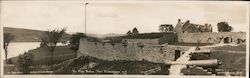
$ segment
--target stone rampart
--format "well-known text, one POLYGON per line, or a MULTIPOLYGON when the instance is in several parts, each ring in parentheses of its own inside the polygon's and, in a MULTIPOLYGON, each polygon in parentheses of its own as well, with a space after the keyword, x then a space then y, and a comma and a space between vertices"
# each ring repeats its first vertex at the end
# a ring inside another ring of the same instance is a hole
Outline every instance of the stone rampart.
POLYGON ((165 45, 166 46, 156 45, 144 45, 130 44, 124 45, 120 43, 111 44, 111 43, 90 42, 86 39, 82 38, 80 41, 78 56, 89 56, 96 57, 100 59, 107 60, 133 60, 131 61, 135 60, 139 61, 142 60, 146 60, 152 62, 159 63, 163 63, 167 62, 174 61, 175 50, 179 50, 182 52, 183 52, 189 49, 191 47, 183 46, 165 45))
POLYGON ((127 42, 130 44, 138 44, 139 43, 149 45, 158 45, 159 43, 159 39, 123 39, 122 42, 126 41, 127 42))

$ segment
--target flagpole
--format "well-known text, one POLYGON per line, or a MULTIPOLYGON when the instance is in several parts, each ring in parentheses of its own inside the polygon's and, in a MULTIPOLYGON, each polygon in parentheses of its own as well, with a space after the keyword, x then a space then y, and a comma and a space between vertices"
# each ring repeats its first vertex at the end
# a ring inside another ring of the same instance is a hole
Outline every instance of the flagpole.
POLYGON ((85 6, 84 4, 85 10, 85 35, 87 35, 86 29, 87 27, 86 28, 87 22, 87 8, 86 8, 88 3, 85 1, 85 6))

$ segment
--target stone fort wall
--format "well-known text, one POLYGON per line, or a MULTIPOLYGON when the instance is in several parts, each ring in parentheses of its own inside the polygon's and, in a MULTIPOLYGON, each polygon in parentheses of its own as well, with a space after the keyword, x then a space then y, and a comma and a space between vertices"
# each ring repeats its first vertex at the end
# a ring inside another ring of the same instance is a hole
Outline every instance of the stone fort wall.
POLYGON ((118 43, 112 44, 108 43, 92 42, 87 41, 87 39, 83 38, 79 40, 81 41, 80 42, 78 56, 90 56, 105 60, 129 60, 133 61, 138 60, 136 61, 145 60, 152 62, 159 63, 163 63, 167 62, 174 61, 175 50, 177 49, 183 52, 189 49, 191 47, 185 46, 180 46, 168 45, 164 46, 154 45, 144 45, 143 47, 139 46, 136 44, 127 44, 127 46, 122 45, 124 44, 118 43))
POLYGON ((122 42, 125 41, 129 42, 127 43, 135 44, 139 43, 151 45, 158 45, 159 43, 159 39, 123 39, 122 42))
POLYGON ((231 39, 230 43, 237 43, 238 41, 238 39, 245 40, 246 40, 246 33, 244 32, 207 32, 199 33, 201 32, 197 33, 199 32, 195 33, 177 33, 178 38, 178 42, 189 43, 198 43, 198 39, 200 42, 201 43, 223 43, 225 38, 229 38, 231 39))

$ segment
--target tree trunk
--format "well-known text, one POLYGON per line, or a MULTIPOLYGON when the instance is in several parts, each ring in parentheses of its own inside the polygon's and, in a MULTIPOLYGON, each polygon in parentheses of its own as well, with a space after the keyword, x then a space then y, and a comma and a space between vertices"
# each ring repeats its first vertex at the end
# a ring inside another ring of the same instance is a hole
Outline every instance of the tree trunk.
POLYGON ((52 49, 51 52, 51 61, 50 68, 51 66, 51 71, 55 71, 53 69, 53 55, 54 49, 52 49))
POLYGON ((7 63, 7 58, 8 52, 7 48, 4 48, 5 52, 5 63, 7 63))
POLYGON ((76 49, 75 52, 75 58, 77 58, 78 54, 77 56, 78 51, 76 49))

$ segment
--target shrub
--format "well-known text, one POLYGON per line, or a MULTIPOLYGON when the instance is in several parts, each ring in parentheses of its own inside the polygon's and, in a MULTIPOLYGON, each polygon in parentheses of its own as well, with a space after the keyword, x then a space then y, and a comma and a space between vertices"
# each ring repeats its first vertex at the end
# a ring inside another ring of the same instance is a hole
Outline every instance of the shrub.
POLYGON ((12 59, 8 59, 7 62, 7 64, 13 64, 13 63, 12 59))
POLYGON ((18 58, 17 62, 18 60, 18 69, 24 73, 22 74, 29 74, 31 70, 30 66, 32 65, 33 61, 33 55, 30 53, 25 52, 23 55, 19 55, 18 58))

